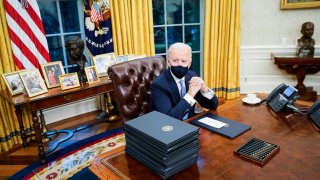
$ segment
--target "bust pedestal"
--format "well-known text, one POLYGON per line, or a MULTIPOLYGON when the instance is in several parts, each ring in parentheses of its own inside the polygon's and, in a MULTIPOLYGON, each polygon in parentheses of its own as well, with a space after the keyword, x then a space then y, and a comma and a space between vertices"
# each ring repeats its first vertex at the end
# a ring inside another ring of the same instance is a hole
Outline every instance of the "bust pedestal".
POLYGON ((285 55, 278 55, 272 54, 272 58, 273 58, 275 64, 277 64, 279 69, 285 70, 287 73, 291 74, 295 74, 297 79, 297 85, 295 86, 298 90, 299 95, 299 99, 304 100, 313 100, 313 101, 317 100, 317 92, 312 88, 314 87, 306 87, 303 82, 306 76, 306 74, 315 74, 320 71, 320 56, 308 57, 301 57, 285 55))

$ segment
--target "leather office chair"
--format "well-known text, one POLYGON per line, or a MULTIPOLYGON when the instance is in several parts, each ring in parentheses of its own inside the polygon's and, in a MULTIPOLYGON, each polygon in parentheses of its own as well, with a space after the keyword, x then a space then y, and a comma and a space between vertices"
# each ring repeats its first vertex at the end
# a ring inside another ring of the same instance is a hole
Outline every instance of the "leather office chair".
POLYGON ((149 106, 150 100, 150 91, 151 81, 154 79, 162 72, 166 69, 166 65, 165 60, 162 56, 152 56, 149 57, 128 61, 122 63, 116 64, 108 68, 108 74, 111 80, 113 81, 114 89, 117 105, 118 110, 124 121, 134 118, 149 112, 150 110, 149 106))

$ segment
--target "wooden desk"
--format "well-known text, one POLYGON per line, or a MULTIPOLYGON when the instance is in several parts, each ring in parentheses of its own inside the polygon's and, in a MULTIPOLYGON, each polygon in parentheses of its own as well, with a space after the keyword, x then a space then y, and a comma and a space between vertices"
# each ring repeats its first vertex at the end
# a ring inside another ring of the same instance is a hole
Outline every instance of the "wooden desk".
POLYGON ((313 57, 297 57, 293 55, 286 55, 272 54, 272 58, 274 59, 274 63, 278 65, 279 69, 285 70, 288 74, 293 74, 296 76, 297 80, 297 85, 295 86, 298 90, 300 96, 299 99, 304 100, 312 100, 316 101, 317 99, 317 92, 312 89, 314 88, 310 87, 306 87, 303 82, 307 74, 315 74, 319 72, 320 70, 320 55, 318 54, 313 57))
MULTIPOLYGON (((311 122, 306 116, 298 115, 299 116, 291 115, 291 111, 281 112, 276 114, 272 112, 270 108, 265 105, 249 105, 245 104, 240 100, 243 98, 237 98, 232 104, 227 103, 217 108, 216 114, 236 121, 251 125, 251 129, 235 139, 231 140, 201 128, 200 131, 200 155, 196 164, 186 169, 171 177, 170 179, 281 179, 318 179, 320 168, 320 156, 319 152, 320 146, 320 133, 315 130, 311 122), (257 138, 280 146, 280 152, 262 167, 239 158, 232 152, 253 138, 257 138)), ((101 155, 93 162, 89 168, 101 179, 124 179, 127 177, 131 179, 162 179, 145 166, 130 156, 125 154, 122 147, 106 154, 101 155)))
POLYGON ((22 106, 29 106, 32 114, 33 127, 35 132, 35 140, 38 145, 39 157, 42 163, 46 163, 46 156, 42 140, 43 125, 41 124, 37 115, 38 112, 44 109, 50 108, 68 103, 77 101, 111 91, 113 91, 113 86, 110 80, 103 76, 100 83, 89 85, 86 83, 81 83, 80 87, 68 90, 62 91, 60 87, 49 89, 48 93, 43 94, 35 97, 30 98, 27 96, 22 94, 20 95, 12 96, 6 91, 2 91, 1 94, 7 101, 14 105, 21 133, 22 143, 23 147, 26 147, 28 145, 27 138, 30 137, 26 135, 25 126, 24 128, 22 117, 22 106))

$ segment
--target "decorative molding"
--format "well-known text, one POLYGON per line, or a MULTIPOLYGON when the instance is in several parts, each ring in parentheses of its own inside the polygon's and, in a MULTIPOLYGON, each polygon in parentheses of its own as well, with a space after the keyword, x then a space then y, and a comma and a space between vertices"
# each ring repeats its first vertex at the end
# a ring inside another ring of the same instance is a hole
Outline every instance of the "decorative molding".
POLYGON ((93 98, 89 98, 82 101, 61 106, 49 109, 44 110, 43 113, 45 118, 46 124, 48 124, 52 123, 78 115, 83 114, 90 112, 95 111, 99 109, 97 106, 96 99, 94 96, 93 98))
POLYGON ((320 2, 317 0, 309 1, 311 0, 307 1, 291 1, 291 2, 287 0, 281 0, 280 7, 281 10, 295 9, 299 9, 314 8, 319 8, 320 6, 320 2))
MULTIPOLYGON (((293 46, 242 46, 240 52, 240 93, 244 94, 252 92, 259 93, 269 93, 278 85, 283 82, 284 83, 290 84, 295 86, 297 82, 296 77, 292 75, 287 74, 284 70, 280 70, 273 62, 271 58, 271 53, 295 53, 297 47, 293 46)), ((319 81, 320 77, 320 73, 313 75, 308 75, 303 83, 307 86, 312 86, 320 95, 320 86, 319 81)), ((320 51, 320 47, 315 45, 315 51, 318 52, 320 51)))

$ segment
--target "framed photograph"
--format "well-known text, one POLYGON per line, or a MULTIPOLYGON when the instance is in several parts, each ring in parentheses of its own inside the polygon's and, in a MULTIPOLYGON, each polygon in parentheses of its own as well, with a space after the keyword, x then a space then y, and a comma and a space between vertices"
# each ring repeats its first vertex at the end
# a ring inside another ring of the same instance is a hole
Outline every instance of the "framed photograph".
POLYGON ((93 57, 93 61, 97 71, 99 77, 106 76, 107 76, 107 68, 105 67, 108 67, 116 63, 116 59, 114 53, 106 53, 108 54, 104 54, 98 55, 93 57))
POLYGON ((15 71, 10 73, 2 74, 2 76, 8 89, 9 90, 11 95, 15 95, 23 93, 24 89, 24 86, 22 81, 18 73, 22 71, 15 71))
POLYGON ((61 89, 63 90, 79 87, 80 85, 79 79, 77 73, 75 72, 73 73, 72 73, 61 75, 59 77, 61 89))
POLYGON ((319 8, 320 6, 320 0, 281 0, 280 9, 284 10, 287 9, 297 9, 314 8, 319 8))
POLYGON ((39 70, 37 69, 33 70, 27 70, 20 72, 19 73, 21 79, 23 83, 29 97, 34 97, 34 96, 42 94, 48 92, 47 88, 45 84, 44 80, 43 80, 39 70))
POLYGON ((85 70, 86 76, 89 84, 92 84, 100 82, 100 80, 98 76, 98 74, 95 66, 89 66, 91 67, 86 67, 85 70))
POLYGON ((44 76, 45 80, 46 83, 48 88, 52 88, 55 87, 60 86, 59 76, 65 74, 64 68, 63 67, 61 61, 57 61, 55 62, 51 62, 46 64, 42 64, 41 66, 42 72, 44 76))

